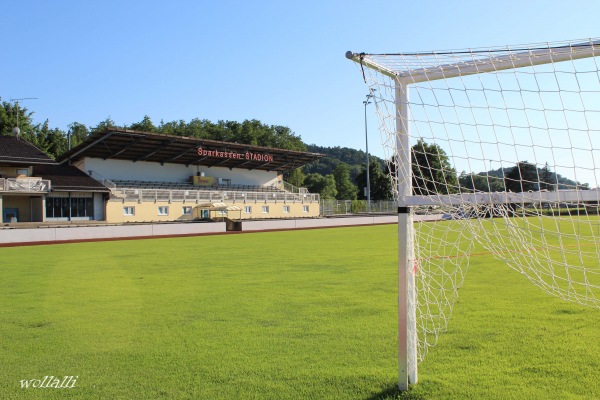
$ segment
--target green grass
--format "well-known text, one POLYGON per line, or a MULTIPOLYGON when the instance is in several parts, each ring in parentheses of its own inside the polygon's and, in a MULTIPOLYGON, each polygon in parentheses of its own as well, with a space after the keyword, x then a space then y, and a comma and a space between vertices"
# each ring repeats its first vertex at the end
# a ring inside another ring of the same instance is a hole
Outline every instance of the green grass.
MULTIPOLYGON (((397 241, 395 225, 317 230, 9 248, 0 248, 0 398, 58 398, 327 399, 369 399, 398 397, 395 387, 397 376, 397 241), (21 389, 19 381, 47 376, 78 375, 74 389, 21 389)), ((488 256, 473 257, 448 330, 419 367, 419 382, 405 398, 424 399, 481 399, 600 398, 600 388, 596 378, 600 360, 600 311, 553 299, 531 285, 527 279, 488 256)))

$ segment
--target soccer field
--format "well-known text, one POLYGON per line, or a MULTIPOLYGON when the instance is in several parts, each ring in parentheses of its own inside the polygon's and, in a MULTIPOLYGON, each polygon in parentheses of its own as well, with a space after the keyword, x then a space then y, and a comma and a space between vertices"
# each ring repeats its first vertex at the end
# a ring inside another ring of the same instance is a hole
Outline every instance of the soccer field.
MULTIPOLYGON (((397 397, 397 227, 379 226, 178 238, 2 248, 0 282, 0 398, 133 398, 368 399, 397 397), (45 376, 73 377, 72 388, 22 388, 22 381, 42 380, 45 376)), ((447 331, 419 366, 419 382, 405 399, 487 399, 600 398, 600 384, 597 380, 600 351, 600 311, 550 297, 490 255, 481 254, 473 258, 447 331)))

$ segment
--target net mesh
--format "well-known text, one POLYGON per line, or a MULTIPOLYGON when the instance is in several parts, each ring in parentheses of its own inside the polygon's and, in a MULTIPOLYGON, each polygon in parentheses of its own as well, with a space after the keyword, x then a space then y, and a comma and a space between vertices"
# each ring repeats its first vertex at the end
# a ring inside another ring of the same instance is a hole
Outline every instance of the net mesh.
POLYGON ((500 48, 403 54, 355 55, 355 60, 375 100, 383 145, 394 189, 411 181, 412 196, 396 196, 400 205, 411 206, 414 223, 414 259, 409 260, 416 280, 416 323, 419 360, 423 359, 429 346, 435 344, 440 332, 445 330, 475 246, 479 246, 525 276, 534 284, 550 294, 588 306, 600 307, 600 221, 598 217, 600 165, 600 73, 597 56, 600 52, 597 40, 500 48), (405 150, 397 132, 407 130, 410 136, 411 178, 397 155, 405 150), (399 113, 399 108, 407 108, 407 114, 399 113))

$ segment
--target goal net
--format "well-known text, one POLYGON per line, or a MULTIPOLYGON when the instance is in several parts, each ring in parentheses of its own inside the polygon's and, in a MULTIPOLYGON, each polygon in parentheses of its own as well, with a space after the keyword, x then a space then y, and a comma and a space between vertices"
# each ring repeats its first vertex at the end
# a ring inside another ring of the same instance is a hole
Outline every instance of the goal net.
POLYGON ((599 66, 600 40, 590 40, 509 47, 420 53, 378 54, 346 53, 355 62, 375 101, 381 135, 399 210, 399 262, 400 374, 413 384, 417 381, 416 366, 446 327, 476 244, 525 276, 535 285, 552 295, 592 307, 600 307, 600 218, 598 214, 600 195, 600 74, 599 66))

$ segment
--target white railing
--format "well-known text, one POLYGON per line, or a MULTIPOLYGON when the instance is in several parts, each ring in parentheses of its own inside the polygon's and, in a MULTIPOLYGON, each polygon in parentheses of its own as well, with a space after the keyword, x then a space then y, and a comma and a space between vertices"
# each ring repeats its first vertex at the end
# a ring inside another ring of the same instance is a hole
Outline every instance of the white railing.
POLYGON ((282 184, 282 189, 288 192, 295 193, 306 194, 308 193, 308 189, 303 187, 297 187, 287 182, 283 181, 282 180, 283 186, 282 184))
POLYGON ((0 191, 17 192, 31 192, 35 193, 44 192, 49 192, 51 188, 51 181, 39 178, 0 178, 0 191))
POLYGON ((205 190, 184 190, 125 188, 111 188, 111 198, 126 201, 151 202, 193 202, 197 203, 220 202, 235 204, 236 203, 255 203, 262 202, 266 203, 281 202, 320 202, 320 194, 279 192, 251 192, 229 191, 205 190))
POLYGON ((90 177, 91 177, 108 188, 113 189, 117 187, 117 185, 113 182, 100 174, 92 170, 88 171, 90 177))

